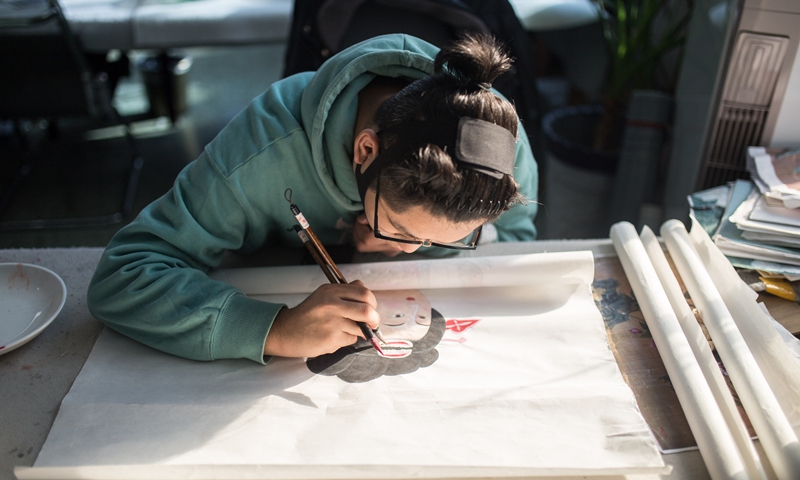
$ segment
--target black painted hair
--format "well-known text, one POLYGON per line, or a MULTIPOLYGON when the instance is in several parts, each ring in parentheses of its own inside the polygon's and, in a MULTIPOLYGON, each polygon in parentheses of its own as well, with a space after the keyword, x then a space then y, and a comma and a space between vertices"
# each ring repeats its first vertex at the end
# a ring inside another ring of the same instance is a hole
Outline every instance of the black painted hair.
MULTIPOLYGON (((375 115, 374 122, 378 129, 381 151, 393 144, 392 134, 381 135, 379 131, 408 122, 428 120, 457 123, 460 117, 471 117, 490 122, 509 130, 516 138, 518 134, 518 117, 513 105, 488 89, 496 78, 510 69, 513 62, 490 35, 466 35, 441 50, 435 58, 434 74, 411 83, 381 105, 375 115)), ((514 204, 524 202, 524 198, 518 191, 518 186, 511 175, 495 178, 462 165, 436 144, 421 144, 412 158, 386 167, 380 176, 382 194, 393 210, 401 213, 414 206, 420 206, 433 215, 444 218, 453 223, 471 222, 476 220, 493 221, 514 204)))

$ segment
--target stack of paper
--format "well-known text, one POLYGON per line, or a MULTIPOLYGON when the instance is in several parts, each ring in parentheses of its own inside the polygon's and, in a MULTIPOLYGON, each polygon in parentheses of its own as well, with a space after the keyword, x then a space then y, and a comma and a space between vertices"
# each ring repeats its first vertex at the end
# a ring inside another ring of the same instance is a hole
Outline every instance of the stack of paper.
POLYGON ((800 279, 800 150, 793 151, 770 149, 762 147, 749 147, 747 155, 748 167, 753 182, 741 181, 690 195, 688 199, 693 215, 714 240, 720 250, 728 256, 734 266, 779 274, 793 280, 800 279))
POLYGON ((747 155, 747 165, 753 180, 764 196, 764 201, 774 206, 792 209, 800 208, 800 150, 783 150, 769 149, 762 147, 749 147, 747 155))
POLYGON ((719 187, 708 191, 693 193, 689 198, 692 214, 704 227, 719 248, 729 259, 734 266, 786 278, 791 281, 800 279, 800 210, 786 208, 772 205, 752 182, 740 180, 727 187, 719 187), (719 211, 721 206, 725 207, 716 223, 713 215, 719 211))

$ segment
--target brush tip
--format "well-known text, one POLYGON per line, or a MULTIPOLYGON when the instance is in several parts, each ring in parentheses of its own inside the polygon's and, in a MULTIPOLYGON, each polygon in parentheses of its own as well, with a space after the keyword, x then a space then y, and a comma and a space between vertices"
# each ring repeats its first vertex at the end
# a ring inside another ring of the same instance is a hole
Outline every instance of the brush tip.
POLYGON ((372 345, 375 349, 381 356, 385 356, 385 355, 380 345, 380 343, 377 338, 374 337, 370 339, 370 341, 372 345))

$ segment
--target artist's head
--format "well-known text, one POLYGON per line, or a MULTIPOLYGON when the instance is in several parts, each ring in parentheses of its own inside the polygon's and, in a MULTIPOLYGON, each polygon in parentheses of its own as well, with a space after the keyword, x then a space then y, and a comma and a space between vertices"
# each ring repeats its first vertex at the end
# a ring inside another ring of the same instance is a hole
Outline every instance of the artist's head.
MULTIPOLYGON (((367 220, 378 238, 410 242, 397 244, 407 253, 430 241, 437 244, 468 244, 476 239, 477 229, 486 222, 494 221, 514 204, 524 200, 513 177, 518 118, 513 105, 491 91, 491 84, 497 77, 511 68, 511 60, 489 36, 467 36, 442 49, 436 57, 433 75, 414 81, 388 97, 377 108, 368 128, 356 132, 354 147, 354 165, 367 220)), ((390 92, 398 80, 384 80, 383 88, 390 92)))

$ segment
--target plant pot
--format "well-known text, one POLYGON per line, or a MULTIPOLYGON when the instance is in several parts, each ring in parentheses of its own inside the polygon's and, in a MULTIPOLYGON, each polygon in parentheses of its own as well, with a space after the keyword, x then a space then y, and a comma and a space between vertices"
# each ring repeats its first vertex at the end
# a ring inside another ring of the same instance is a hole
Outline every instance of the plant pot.
POLYGON ((191 68, 193 61, 191 56, 183 52, 178 51, 163 52, 158 55, 146 57, 139 62, 138 67, 142 75, 150 105, 150 114, 155 117, 168 116, 173 122, 187 109, 187 75, 191 68))
POLYGON ((662 193, 658 184, 659 163, 664 159, 664 149, 667 144, 673 100, 671 96, 663 92, 652 90, 634 90, 631 95, 626 114, 626 123, 622 140, 618 169, 610 202, 609 222, 629 221, 639 229, 645 224, 657 231, 663 220, 660 206, 662 193))
POLYGON ((543 206, 540 210, 540 238, 560 239, 565 238, 604 238, 608 236, 608 223, 609 201, 612 191, 618 156, 617 151, 597 151, 592 149, 595 128, 602 115, 602 107, 598 105, 580 105, 558 108, 543 116, 542 127, 545 139, 544 164, 543 206))

